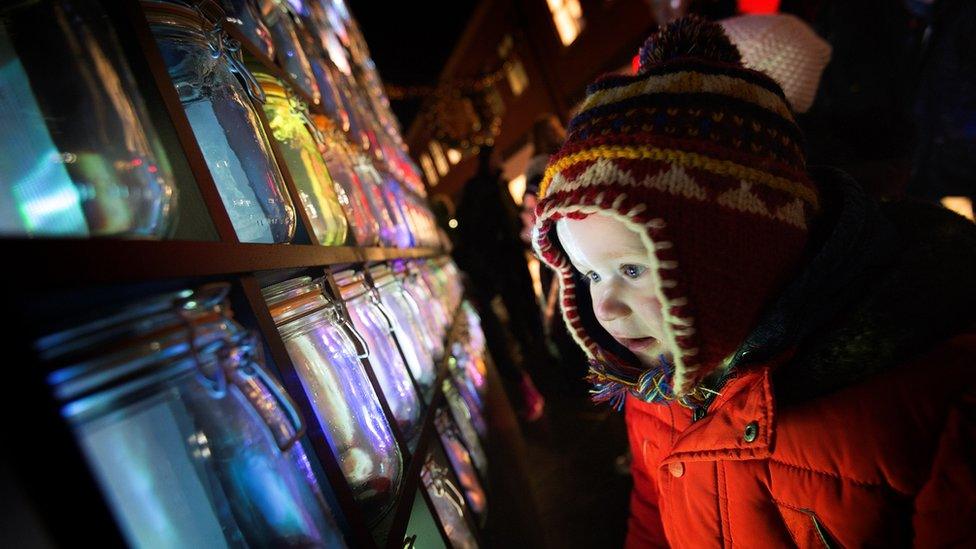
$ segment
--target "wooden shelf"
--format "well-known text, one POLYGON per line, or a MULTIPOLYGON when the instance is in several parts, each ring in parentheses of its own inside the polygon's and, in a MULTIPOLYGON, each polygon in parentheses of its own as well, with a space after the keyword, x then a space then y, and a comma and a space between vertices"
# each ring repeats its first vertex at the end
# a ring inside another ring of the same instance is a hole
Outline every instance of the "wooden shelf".
POLYGON ((0 239, 0 252, 20 266, 31 265, 30 269, 3 269, 2 279, 31 287, 71 287, 95 284, 138 282, 171 278, 229 275, 269 270, 291 269, 403 259, 417 259, 437 256, 444 253, 437 249, 425 248, 398 249, 390 248, 330 247, 315 245, 250 244, 221 242, 166 241, 98 239, 0 239))

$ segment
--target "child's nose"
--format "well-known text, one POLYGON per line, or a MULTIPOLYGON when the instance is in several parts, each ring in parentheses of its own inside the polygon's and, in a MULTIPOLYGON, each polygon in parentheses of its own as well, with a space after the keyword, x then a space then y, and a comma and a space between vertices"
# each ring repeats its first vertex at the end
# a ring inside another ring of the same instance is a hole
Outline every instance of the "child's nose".
POLYGON ((611 288, 603 292, 594 298, 594 312, 598 319, 605 322, 610 321, 626 316, 631 312, 630 309, 615 289, 611 288))

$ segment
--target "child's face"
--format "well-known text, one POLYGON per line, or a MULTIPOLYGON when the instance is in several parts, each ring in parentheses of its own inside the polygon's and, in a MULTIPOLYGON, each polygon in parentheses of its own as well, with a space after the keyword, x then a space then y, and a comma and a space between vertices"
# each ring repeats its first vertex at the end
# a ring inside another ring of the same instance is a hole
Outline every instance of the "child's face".
POLYGON ((588 278, 594 313, 599 323, 620 343, 636 354, 647 366, 656 362, 661 350, 657 343, 663 340, 663 320, 660 302, 657 297, 654 279, 650 270, 650 253, 643 243, 639 234, 612 217, 595 213, 583 219, 562 219, 557 222, 557 236, 575 268, 588 278))

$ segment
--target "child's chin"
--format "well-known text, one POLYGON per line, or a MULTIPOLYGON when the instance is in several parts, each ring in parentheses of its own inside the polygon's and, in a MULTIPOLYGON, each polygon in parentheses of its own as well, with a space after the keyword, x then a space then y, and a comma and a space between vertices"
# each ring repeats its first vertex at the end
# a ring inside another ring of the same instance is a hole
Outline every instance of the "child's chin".
POLYGON ((668 357, 671 355, 665 349, 662 343, 658 340, 654 340, 652 344, 641 350, 633 353, 645 367, 655 367, 660 364, 662 355, 668 357))

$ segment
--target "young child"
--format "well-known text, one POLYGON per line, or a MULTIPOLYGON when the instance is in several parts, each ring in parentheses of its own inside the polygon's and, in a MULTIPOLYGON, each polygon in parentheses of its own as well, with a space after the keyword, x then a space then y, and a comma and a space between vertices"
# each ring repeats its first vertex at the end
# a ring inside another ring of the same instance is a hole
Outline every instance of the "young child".
POLYGON ((972 313, 976 304, 976 229, 960 217, 925 205, 873 203, 855 183, 838 170, 806 168, 800 134, 780 88, 766 75, 742 67, 739 54, 716 24, 688 17, 666 27, 643 45, 638 75, 605 77, 592 85, 560 151, 551 159, 541 186, 533 243, 539 256, 559 274, 564 321, 590 358, 594 397, 626 409, 634 478, 627 546, 791 546, 810 547, 975 546, 976 538, 976 396, 973 387, 976 340, 972 313))

